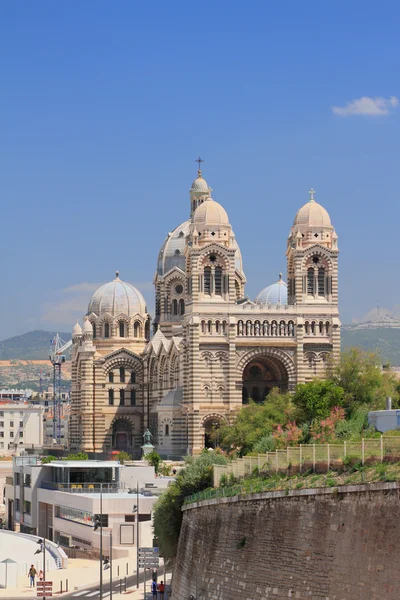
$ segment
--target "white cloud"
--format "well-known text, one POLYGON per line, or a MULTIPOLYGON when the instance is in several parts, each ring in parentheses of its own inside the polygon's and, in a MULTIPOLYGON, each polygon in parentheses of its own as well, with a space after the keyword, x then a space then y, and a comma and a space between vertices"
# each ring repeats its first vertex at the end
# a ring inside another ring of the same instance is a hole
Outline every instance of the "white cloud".
POLYGON ((393 96, 387 99, 380 97, 371 98, 365 96, 358 99, 352 100, 342 107, 338 106, 333 106, 332 109, 333 113, 343 117, 355 115, 370 116, 383 116, 389 114, 390 111, 399 105, 399 101, 397 97, 393 96))

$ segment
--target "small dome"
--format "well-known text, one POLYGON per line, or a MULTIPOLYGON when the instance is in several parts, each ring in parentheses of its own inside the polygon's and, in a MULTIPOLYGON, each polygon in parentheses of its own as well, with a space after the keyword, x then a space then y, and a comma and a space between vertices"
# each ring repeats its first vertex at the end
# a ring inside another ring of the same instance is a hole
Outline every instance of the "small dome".
POLYGON ((88 319, 85 319, 83 324, 82 333, 93 333, 93 327, 91 323, 88 319))
POLYGON ((98 317, 105 313, 109 313, 114 317, 120 314, 124 314, 129 317, 138 313, 143 316, 147 313, 147 309, 145 301, 141 293, 132 285, 122 281, 119 277, 118 271, 116 277, 113 281, 105 284, 98 289, 93 295, 88 307, 88 314, 95 313, 98 317))
POLYGON ((72 335, 78 335, 82 333, 82 329, 78 322, 77 320, 77 322, 73 328, 72 333, 72 335))
POLYGON ((229 225, 229 219, 226 211, 219 203, 215 202, 212 198, 208 198, 208 199, 198 206, 192 218, 193 222, 199 225, 229 225))
POLYGON ((279 281, 263 289, 257 296, 255 302, 262 305, 267 304, 275 304, 286 305, 288 300, 287 288, 287 284, 282 280, 282 274, 279 275, 279 281))
POLYGON ((202 176, 201 171, 198 171, 198 176, 193 182, 191 187, 190 192, 199 193, 201 193, 209 195, 210 190, 208 185, 206 181, 202 176))
POLYGON ((176 266, 185 272, 185 252, 186 238, 189 233, 190 225, 190 219, 180 225, 171 233, 166 238, 159 252, 157 266, 157 272, 159 275, 163 275, 176 266))
POLYGON ((303 227, 317 228, 324 227, 331 227, 331 219, 326 209, 311 198, 296 214, 293 224, 294 227, 298 226, 303 227))

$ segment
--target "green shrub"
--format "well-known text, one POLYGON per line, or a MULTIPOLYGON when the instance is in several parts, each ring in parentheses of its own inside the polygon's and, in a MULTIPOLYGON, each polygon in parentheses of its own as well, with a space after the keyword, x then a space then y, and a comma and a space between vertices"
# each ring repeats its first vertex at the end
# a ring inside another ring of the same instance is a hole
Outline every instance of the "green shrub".
POLYGON ((124 451, 122 451, 115 455, 115 460, 117 460, 121 463, 119 464, 123 464, 127 461, 133 460, 130 454, 124 451))
POLYGON ((159 467, 161 461, 161 457, 154 449, 153 451, 145 455, 144 457, 148 464, 154 467, 155 469, 156 474, 158 473, 159 467))
POLYGON ((72 460, 80 461, 84 461, 88 460, 88 454, 83 452, 79 452, 75 454, 69 454, 64 460, 74 461, 72 460))
POLYGON ((212 487, 213 483, 213 464, 226 464, 227 460, 224 456, 216 452, 209 453, 207 450, 197 457, 187 457, 185 467, 179 471, 175 479, 157 501, 154 508, 154 532, 159 544, 162 556, 166 559, 173 558, 176 554, 182 520, 182 506, 186 497, 212 487))
POLYGON ((57 457, 52 455, 47 455, 49 456, 43 456, 41 459, 41 464, 46 464, 50 463, 55 460, 57 460, 57 457))

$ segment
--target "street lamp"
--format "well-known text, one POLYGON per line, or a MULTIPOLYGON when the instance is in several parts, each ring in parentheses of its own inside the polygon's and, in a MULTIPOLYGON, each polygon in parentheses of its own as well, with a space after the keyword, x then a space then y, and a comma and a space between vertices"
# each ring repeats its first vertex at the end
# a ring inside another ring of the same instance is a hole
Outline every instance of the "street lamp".
POLYGON ((103 518, 102 495, 102 483, 100 483, 100 515, 96 515, 94 521, 94 531, 100 528, 100 575, 99 581, 100 591, 100 600, 104 599, 103 598, 103 550, 102 545, 103 523, 103 518))
POLYGON ((186 453, 188 456, 189 452, 189 407, 184 405, 185 404, 180 404, 178 405, 186 411, 186 453))
MULTIPOLYGON (((45 537, 43 539, 39 539, 36 543, 40 545, 40 548, 37 549, 34 554, 37 555, 41 553, 43 553, 43 581, 46 581, 45 571, 46 567, 45 562, 45 551, 46 553, 45 542, 46 541, 45 537)), ((43 588, 43 593, 45 593, 45 588, 43 588)), ((43 595, 43 600, 45 600, 45 595, 43 595)))

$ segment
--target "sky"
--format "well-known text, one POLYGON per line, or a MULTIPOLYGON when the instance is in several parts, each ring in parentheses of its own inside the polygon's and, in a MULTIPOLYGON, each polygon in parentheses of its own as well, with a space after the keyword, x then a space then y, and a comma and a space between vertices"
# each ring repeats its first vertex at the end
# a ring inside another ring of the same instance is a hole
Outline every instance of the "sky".
POLYGON ((143 292, 150 309, 154 306, 152 282, 158 253, 166 234, 189 217, 189 188, 196 175, 196 157, 204 158, 203 173, 216 199, 226 208, 241 250, 247 279, 246 293, 252 298, 286 271, 286 241, 295 213, 309 199, 308 189, 316 189, 315 199, 327 209, 340 239, 340 311, 344 324, 360 318, 378 305, 399 314, 400 298, 399 256, 400 62, 400 6, 399 2, 345 1, 264 1, 140 2, 134 0, 71 2, 1 0, 0 7, 0 195, 1 210, 0 263, 0 340, 34 329, 71 330, 77 318, 82 319, 94 289, 113 278, 116 270, 143 292))

